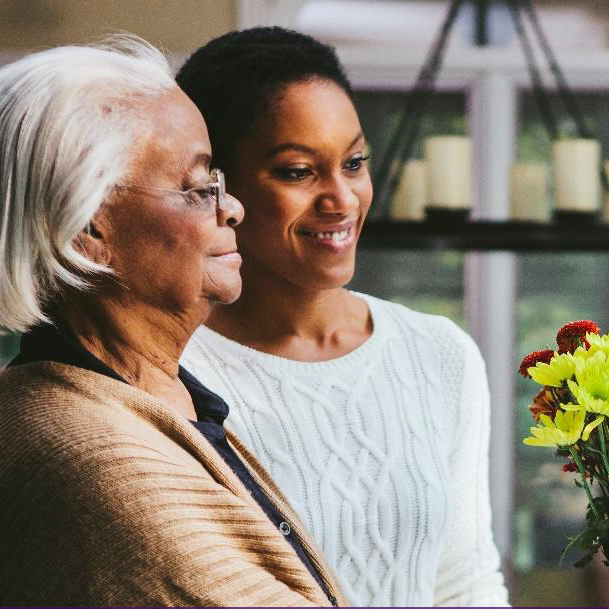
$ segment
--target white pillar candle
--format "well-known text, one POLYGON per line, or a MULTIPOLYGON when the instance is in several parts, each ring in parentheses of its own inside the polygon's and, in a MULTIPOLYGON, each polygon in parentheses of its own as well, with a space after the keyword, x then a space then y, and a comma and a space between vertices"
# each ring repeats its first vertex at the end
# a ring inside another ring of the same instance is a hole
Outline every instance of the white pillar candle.
POLYGON ((426 199, 426 165, 424 161, 418 160, 411 160, 404 163, 393 199, 391 210, 391 217, 395 219, 404 220, 422 220, 424 217, 424 210, 426 199))
POLYGON ((469 138, 458 136, 434 136, 427 139, 425 143, 425 158, 427 165, 427 206, 440 207, 450 209, 468 209, 470 205, 471 151, 471 142, 469 138))
POLYGON ((554 142, 553 147, 554 175, 554 207, 555 211, 596 212, 600 209, 600 183, 599 172, 601 151, 599 142, 591 139, 567 139, 554 142))
POLYGON ((515 163, 511 169, 510 189, 511 193, 510 203, 511 211, 511 218, 517 220, 547 221, 550 217, 550 210, 548 194, 548 172, 546 166, 540 163, 515 163))
MULTIPOLYGON (((603 194, 602 198, 603 200, 602 221, 605 223, 609 223, 609 193, 605 191, 601 188, 603 194)), ((604 162, 604 168, 607 175, 609 178, 609 159, 604 162)))

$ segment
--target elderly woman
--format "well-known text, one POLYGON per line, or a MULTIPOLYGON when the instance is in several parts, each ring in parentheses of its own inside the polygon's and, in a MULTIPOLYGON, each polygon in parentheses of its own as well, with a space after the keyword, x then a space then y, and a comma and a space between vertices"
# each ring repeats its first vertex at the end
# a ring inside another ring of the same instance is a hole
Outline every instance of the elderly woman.
POLYGON ((211 147, 200 112, 176 86, 163 55, 142 42, 127 40, 118 45, 60 48, 34 54, 0 70, 0 323, 3 330, 24 332, 19 355, 0 376, 0 605, 215 605, 334 605, 339 592, 317 551, 274 484, 235 438, 224 432, 227 405, 179 367, 178 360, 187 341, 216 303, 230 303, 241 293, 240 264, 233 228, 242 218, 242 205, 224 193, 222 172, 210 169, 211 147))

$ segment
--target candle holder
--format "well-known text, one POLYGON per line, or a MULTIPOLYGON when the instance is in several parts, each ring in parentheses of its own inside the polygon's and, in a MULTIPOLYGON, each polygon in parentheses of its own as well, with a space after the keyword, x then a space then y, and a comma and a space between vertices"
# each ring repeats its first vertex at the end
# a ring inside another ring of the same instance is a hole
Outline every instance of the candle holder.
POLYGON ((464 223, 469 220, 470 212, 470 208, 449 208, 442 206, 427 205, 425 209, 426 219, 431 222, 438 223, 464 223))
POLYGON ((601 215, 600 211, 593 212, 566 210, 554 210, 553 219, 560 224, 593 224, 598 223, 601 219, 601 215))

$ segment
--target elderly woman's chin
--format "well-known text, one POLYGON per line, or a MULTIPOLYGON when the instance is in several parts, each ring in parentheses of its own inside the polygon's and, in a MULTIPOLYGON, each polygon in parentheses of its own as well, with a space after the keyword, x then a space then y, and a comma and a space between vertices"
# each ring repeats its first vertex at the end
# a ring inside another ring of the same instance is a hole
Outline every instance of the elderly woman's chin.
POLYGON ((228 255, 232 258, 223 260, 213 261, 209 263, 206 269, 206 275, 201 292, 208 301, 214 302, 220 304, 230 304, 237 300, 241 294, 242 286, 242 281, 239 269, 241 265, 241 256, 237 253, 228 255), (211 267, 217 266, 225 267, 216 269, 211 267))
POLYGON ((242 288, 242 280, 240 272, 242 260, 237 248, 233 229, 224 228, 230 232, 230 239, 214 240, 213 245, 208 246, 203 267, 203 276, 200 294, 209 301, 221 304, 230 304, 239 298, 242 288))

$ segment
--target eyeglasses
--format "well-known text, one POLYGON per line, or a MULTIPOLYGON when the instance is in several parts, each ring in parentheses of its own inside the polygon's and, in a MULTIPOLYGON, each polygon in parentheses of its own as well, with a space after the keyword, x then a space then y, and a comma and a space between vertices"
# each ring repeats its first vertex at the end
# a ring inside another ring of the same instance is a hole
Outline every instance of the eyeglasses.
POLYGON ((199 207, 206 208, 210 211, 217 206, 224 211, 228 211, 236 205, 232 200, 227 199, 224 174, 220 169, 212 169, 210 175, 213 181, 206 184, 204 186, 192 188, 182 191, 154 187, 131 184, 117 185, 118 188, 134 189, 141 189, 165 193, 177 194, 185 197, 191 205, 199 207))

